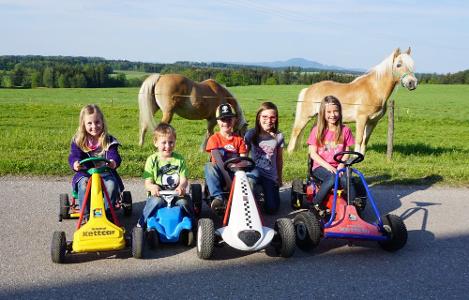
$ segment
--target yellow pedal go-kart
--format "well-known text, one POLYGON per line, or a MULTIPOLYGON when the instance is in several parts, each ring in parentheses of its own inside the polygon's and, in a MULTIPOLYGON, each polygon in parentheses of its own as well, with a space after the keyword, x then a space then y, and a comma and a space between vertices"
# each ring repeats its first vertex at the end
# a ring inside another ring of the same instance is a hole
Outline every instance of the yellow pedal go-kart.
MULTIPOLYGON (((100 174, 109 171, 108 167, 91 168, 86 171, 92 176, 87 186, 83 203, 80 213, 73 239, 73 241, 66 241, 65 231, 54 231, 51 246, 51 258, 54 263, 64 263, 66 254, 107 251, 120 250, 126 247, 125 230, 120 224, 118 220, 113 206, 100 174), (88 201, 90 201, 90 210, 89 219, 86 224, 82 225, 83 218, 88 201), (113 222, 109 221, 106 216, 105 203, 106 200, 110 210, 113 222)), ((91 161, 97 162, 102 161, 107 163, 111 162, 104 158, 96 157, 92 157, 80 161, 80 164, 91 161)))

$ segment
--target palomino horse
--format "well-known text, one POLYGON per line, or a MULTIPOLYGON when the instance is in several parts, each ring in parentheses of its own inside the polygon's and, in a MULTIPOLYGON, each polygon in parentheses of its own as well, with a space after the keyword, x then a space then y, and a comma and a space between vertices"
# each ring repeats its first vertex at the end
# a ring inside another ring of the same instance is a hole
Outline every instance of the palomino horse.
POLYGON ((313 117, 318 114, 321 101, 326 95, 332 95, 338 98, 342 105, 343 122, 356 122, 355 150, 364 154, 366 146, 371 134, 377 123, 385 113, 387 101, 396 86, 399 82, 409 90, 414 90, 417 86, 417 80, 413 72, 414 62, 410 55, 410 47, 405 53, 401 53, 400 49, 396 49, 393 53, 367 73, 346 84, 329 81, 324 81, 316 83, 302 90, 299 95, 296 111, 296 115, 288 148, 288 152, 292 152, 296 148, 297 141, 308 121, 313 117))
POLYGON ((140 126, 140 136, 139 145, 142 146, 144 142, 144 137, 147 129, 155 129, 155 123, 153 117, 157 110, 161 108, 162 114, 161 122, 170 123, 174 113, 184 118, 192 120, 196 120, 207 119, 207 132, 202 147, 204 148, 209 136, 213 134, 213 130, 216 123, 215 110, 222 103, 227 103, 231 104, 237 114, 237 120, 234 129, 244 134, 248 125, 242 110, 237 101, 227 89, 215 81, 211 79, 206 80, 200 83, 195 82, 181 75, 175 74, 169 74, 165 75, 153 74, 144 81, 139 92, 138 100, 139 104, 140 126))

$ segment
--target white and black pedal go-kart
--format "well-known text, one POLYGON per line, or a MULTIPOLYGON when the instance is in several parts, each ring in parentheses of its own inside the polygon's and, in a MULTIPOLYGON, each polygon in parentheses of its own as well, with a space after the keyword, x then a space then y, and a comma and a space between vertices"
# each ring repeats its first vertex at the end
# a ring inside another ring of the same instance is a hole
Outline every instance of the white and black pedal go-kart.
POLYGON ((222 227, 215 230, 213 220, 208 218, 199 218, 197 232, 197 254, 200 259, 209 259, 213 254, 215 245, 222 245, 227 244, 236 249, 244 251, 258 251, 272 245, 279 256, 284 257, 288 257, 292 256, 295 250, 295 233, 294 226, 291 220, 287 218, 281 218, 275 221, 274 229, 264 226, 252 191, 246 173, 250 171, 255 167, 255 163, 251 158, 245 157, 238 157, 227 160, 224 164, 224 168, 229 171, 234 172, 234 176, 228 201, 225 210, 222 227))

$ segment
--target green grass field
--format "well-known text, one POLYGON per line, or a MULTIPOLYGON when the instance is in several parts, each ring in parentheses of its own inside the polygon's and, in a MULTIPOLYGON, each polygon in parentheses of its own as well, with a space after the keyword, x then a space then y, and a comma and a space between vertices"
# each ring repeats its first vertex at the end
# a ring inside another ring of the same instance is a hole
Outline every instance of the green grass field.
POLYGON ((121 70, 114 70, 114 74, 111 75, 117 76, 116 75, 121 73, 125 74, 127 79, 140 78, 150 75, 152 73, 141 72, 137 71, 121 70))
MULTIPOLYGON (((72 176, 67 161, 70 142, 78 124, 78 115, 82 106, 89 103, 95 103, 101 106, 107 120, 110 131, 122 144, 120 151, 124 161, 119 171, 124 177, 140 177, 146 157, 154 151, 148 134, 144 148, 138 147, 138 125, 137 88, 93 89, 0 89, 0 175, 49 175, 72 176)), ((387 114, 380 122, 371 138, 364 162, 357 166, 371 182, 380 183, 469 185, 469 157, 469 85, 421 85, 413 93, 401 88, 392 96, 396 103, 396 113, 394 153, 392 162, 386 161, 387 114)), ((254 123, 255 112, 262 101, 271 100, 278 105, 280 112, 280 126, 288 141, 294 117, 297 96, 303 86, 249 86, 229 88, 241 103, 251 127, 254 123)), ((207 155, 198 151, 205 129, 205 121, 189 121, 175 116, 173 123, 178 132, 177 150, 185 156, 188 162, 192 178, 203 178, 203 165, 207 160, 207 155)), ((304 136, 300 146, 292 155, 285 154, 284 180, 288 181, 298 177, 305 178, 307 149, 304 136)), ((309 123, 305 135, 312 128, 309 123)), ((161 117, 161 113, 157 113, 157 119, 161 117)))

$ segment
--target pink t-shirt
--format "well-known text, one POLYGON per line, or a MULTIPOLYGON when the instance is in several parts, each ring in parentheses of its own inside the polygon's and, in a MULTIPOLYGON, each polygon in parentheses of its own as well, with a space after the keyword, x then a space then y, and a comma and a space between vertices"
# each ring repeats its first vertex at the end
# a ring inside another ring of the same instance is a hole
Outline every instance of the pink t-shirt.
MULTIPOLYGON (((324 140, 324 145, 319 147, 318 148, 318 154, 327 162, 333 167, 337 167, 338 163, 333 158, 335 154, 346 150, 346 147, 354 146, 355 142, 351 130, 343 124, 342 132, 344 139, 344 144, 335 144, 335 132, 327 129, 324 140)), ((307 142, 308 145, 317 145, 316 135, 317 133, 317 125, 312 130, 308 139, 307 142)), ((313 170, 320 166, 315 160, 313 166, 313 170)))

